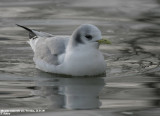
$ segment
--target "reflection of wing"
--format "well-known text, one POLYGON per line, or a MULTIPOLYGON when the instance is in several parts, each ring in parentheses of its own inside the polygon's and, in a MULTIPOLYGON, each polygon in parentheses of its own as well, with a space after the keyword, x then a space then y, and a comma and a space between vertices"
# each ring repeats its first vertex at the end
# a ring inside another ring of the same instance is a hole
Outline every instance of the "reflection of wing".
POLYGON ((47 62, 47 63, 56 65, 60 64, 59 59, 58 61, 58 56, 66 52, 65 51, 65 50, 68 43, 69 37, 65 36, 55 36, 51 34, 43 32, 36 31, 28 28, 24 26, 18 25, 16 25, 23 28, 29 32, 29 36, 30 40, 28 42, 31 46, 33 50, 35 53, 34 57, 40 59, 41 59, 47 62))
POLYGON ((57 36, 49 38, 43 39, 45 38, 39 38, 39 39, 36 44, 35 51, 35 58, 43 59, 45 61, 50 64, 52 64, 57 65, 61 63, 59 62, 58 61, 58 56, 66 52, 65 51, 65 50, 68 43, 69 37, 64 37, 57 36))

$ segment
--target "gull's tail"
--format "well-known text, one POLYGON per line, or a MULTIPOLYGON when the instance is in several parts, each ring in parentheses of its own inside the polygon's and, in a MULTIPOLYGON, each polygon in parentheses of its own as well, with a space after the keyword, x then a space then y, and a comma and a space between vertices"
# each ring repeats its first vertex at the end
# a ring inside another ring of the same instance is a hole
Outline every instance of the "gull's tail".
POLYGON ((31 40, 27 41, 30 45, 33 50, 34 51, 35 51, 35 47, 37 42, 39 39, 40 38, 44 38, 53 37, 54 35, 44 32, 41 32, 33 30, 21 25, 17 24, 16 25, 28 31, 29 33, 29 39, 31 40))

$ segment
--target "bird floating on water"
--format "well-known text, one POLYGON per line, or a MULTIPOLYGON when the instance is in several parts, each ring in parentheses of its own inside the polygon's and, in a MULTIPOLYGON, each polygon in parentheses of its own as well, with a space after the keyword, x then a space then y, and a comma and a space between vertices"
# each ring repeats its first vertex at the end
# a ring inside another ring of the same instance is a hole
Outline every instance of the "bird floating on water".
POLYGON ((34 53, 34 57, 33 59, 35 63, 37 68, 43 71, 52 73, 69 75, 76 76, 88 76, 104 74, 106 70, 106 63, 102 54, 99 50, 99 43, 102 39, 101 32, 96 26, 89 24, 85 24, 81 25, 76 29, 73 32, 71 36, 55 36, 51 34, 43 32, 36 31, 28 28, 24 26, 20 25, 17 24, 17 26, 21 27, 28 31, 29 33, 29 39, 28 43, 29 43, 34 53))

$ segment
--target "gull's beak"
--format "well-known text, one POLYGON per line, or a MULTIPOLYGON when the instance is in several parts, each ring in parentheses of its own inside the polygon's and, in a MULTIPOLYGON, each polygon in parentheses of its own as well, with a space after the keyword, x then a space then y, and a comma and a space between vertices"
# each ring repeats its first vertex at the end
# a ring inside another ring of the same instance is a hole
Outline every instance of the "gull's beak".
POLYGON ((110 44, 112 43, 108 40, 104 38, 101 39, 96 41, 100 44, 110 44))
POLYGON ((95 42, 98 42, 100 44, 102 39, 98 40, 95 42))

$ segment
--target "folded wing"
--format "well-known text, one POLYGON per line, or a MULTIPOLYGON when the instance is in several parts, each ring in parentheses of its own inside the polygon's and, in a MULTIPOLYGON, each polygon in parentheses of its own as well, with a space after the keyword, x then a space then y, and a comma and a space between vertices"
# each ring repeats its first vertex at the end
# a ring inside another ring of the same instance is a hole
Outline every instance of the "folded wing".
POLYGON ((24 26, 18 25, 16 25, 23 28, 29 32, 29 38, 30 40, 28 42, 32 48, 34 52, 34 59, 40 59, 50 64, 58 65, 62 63, 62 62, 59 61, 59 58, 62 54, 64 57, 66 47, 68 43, 69 39, 69 37, 67 36, 55 36, 51 34, 43 32, 36 31, 28 28, 24 26))

